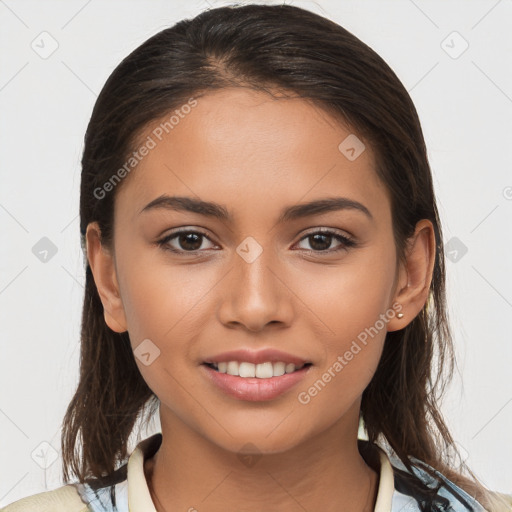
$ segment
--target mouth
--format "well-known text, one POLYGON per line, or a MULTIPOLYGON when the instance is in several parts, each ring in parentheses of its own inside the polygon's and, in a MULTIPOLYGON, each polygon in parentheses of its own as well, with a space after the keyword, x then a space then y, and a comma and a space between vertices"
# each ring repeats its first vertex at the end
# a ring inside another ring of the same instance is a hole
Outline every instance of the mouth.
POLYGON ((253 402, 258 401, 270 401, 278 398, 298 385, 309 373, 310 367, 314 366, 310 361, 296 366, 291 362, 287 368, 284 362, 269 362, 257 364, 233 361, 227 362, 205 362, 200 365, 204 370, 202 373, 210 383, 224 394, 234 399, 253 402))

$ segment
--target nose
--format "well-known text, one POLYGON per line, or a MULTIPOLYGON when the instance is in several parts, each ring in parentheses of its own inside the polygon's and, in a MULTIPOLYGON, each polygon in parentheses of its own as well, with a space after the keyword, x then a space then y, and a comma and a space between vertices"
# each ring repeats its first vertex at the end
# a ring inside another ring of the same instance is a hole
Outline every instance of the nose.
MULTIPOLYGON (((245 257, 242 247, 234 256, 232 269, 222 281, 222 286, 219 292, 221 302, 218 312, 220 322, 228 328, 244 328, 249 331, 254 332, 262 331, 268 325, 273 325, 275 329, 287 327, 291 324, 294 312, 292 300, 293 294, 286 282, 282 266, 283 262, 279 260, 271 249, 264 249, 255 259, 245 257)), ((249 250, 254 250, 254 246, 249 246, 249 250)))

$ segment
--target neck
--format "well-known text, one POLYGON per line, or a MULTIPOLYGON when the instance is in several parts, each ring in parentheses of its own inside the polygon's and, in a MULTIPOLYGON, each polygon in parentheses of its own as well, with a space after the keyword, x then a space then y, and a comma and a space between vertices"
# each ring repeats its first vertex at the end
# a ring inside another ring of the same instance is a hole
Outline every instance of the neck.
POLYGON ((357 445, 357 432, 349 437, 343 435, 343 429, 337 425, 300 445, 281 453, 255 453, 250 457, 224 450, 177 421, 168 422, 162 421, 162 444, 155 455, 145 461, 144 468, 149 489, 157 512, 174 512, 180 510, 207 510, 211 512, 230 510, 259 510, 270 503, 275 510, 322 510, 326 512, 344 510, 355 512, 370 512, 374 510, 379 481, 378 468, 369 466, 359 452, 357 445))

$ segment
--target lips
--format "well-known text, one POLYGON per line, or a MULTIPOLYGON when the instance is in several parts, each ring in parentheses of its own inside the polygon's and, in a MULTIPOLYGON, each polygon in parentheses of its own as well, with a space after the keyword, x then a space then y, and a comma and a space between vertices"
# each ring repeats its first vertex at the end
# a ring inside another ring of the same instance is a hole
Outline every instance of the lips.
POLYGON ((206 364, 200 365, 200 372, 213 386, 224 394, 232 398, 243 401, 271 401, 290 391, 300 383, 309 373, 311 369, 311 365, 307 365, 299 370, 286 374, 269 378, 246 378, 218 372, 206 364))
POLYGON ((267 362, 283 362, 286 364, 293 363, 296 367, 300 367, 305 364, 312 362, 299 356, 291 354, 275 349, 271 349, 269 348, 256 351, 248 349, 241 349, 228 351, 207 357, 203 362, 203 364, 208 364, 233 361, 243 362, 247 362, 255 364, 261 364, 267 362))

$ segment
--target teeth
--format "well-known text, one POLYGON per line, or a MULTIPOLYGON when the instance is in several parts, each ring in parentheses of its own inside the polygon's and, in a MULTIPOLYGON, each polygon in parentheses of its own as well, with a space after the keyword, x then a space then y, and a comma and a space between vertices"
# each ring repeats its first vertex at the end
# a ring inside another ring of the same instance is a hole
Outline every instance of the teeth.
MULTIPOLYGON (((287 363, 285 369, 286 373, 291 373, 297 369, 293 363, 289 363, 288 365, 287 363)), ((302 369, 302 366, 301 367, 302 369)))
POLYGON ((230 361, 226 362, 212 363, 215 368, 221 373, 226 373, 230 375, 239 376, 244 378, 248 377, 269 378, 283 375, 286 373, 291 373, 299 369, 304 365, 297 367, 292 363, 276 362, 267 362, 259 364, 255 364, 247 362, 230 361))

